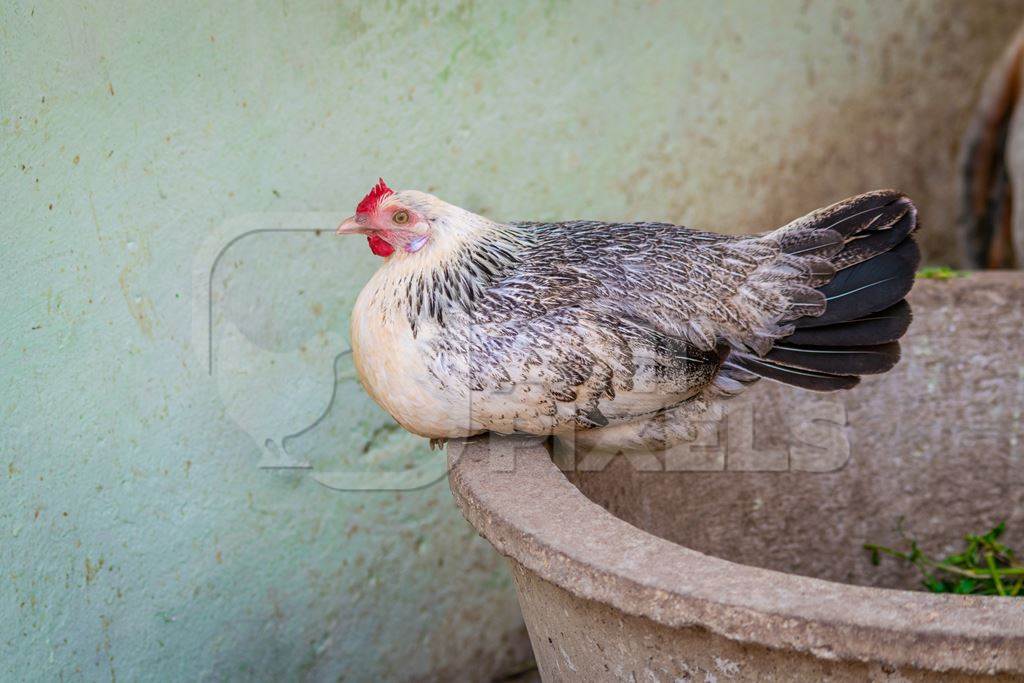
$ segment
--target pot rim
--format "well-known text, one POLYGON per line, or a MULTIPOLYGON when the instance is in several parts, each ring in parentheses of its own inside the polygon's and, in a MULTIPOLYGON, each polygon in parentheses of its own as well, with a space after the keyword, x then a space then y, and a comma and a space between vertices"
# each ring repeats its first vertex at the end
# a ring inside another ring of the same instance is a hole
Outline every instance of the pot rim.
POLYGON ((874 662, 932 670, 977 673, 1024 673, 1024 604, 999 597, 953 595, 851 585, 741 564, 707 555, 659 537, 623 521, 589 499, 567 479, 538 440, 493 435, 449 444, 449 484, 463 515, 499 552, 577 597, 604 603, 617 609, 674 628, 698 626, 735 641, 806 653, 822 659, 874 662))

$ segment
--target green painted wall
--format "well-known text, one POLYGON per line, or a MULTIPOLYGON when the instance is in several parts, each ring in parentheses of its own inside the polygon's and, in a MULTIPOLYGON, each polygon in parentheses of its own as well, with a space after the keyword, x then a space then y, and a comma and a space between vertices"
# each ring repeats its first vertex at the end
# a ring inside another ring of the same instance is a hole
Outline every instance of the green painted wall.
POLYGON ((443 481, 412 491, 340 491, 336 488, 416 485, 444 474, 422 443, 399 433, 362 395, 343 356, 349 307, 375 263, 359 240, 336 240, 328 232, 381 174, 395 187, 417 187, 500 218, 665 218, 717 229, 760 230, 844 195, 882 185, 899 185, 920 198, 933 259, 949 260, 955 146, 982 74, 1024 12, 1014 0, 879 2, 464 2, 294 3, 5 3, 0 9, 0 492, 0 679, 219 679, 485 677, 524 658, 520 620, 505 566, 460 518, 443 481), (260 469, 283 461, 280 445, 310 469, 260 469))

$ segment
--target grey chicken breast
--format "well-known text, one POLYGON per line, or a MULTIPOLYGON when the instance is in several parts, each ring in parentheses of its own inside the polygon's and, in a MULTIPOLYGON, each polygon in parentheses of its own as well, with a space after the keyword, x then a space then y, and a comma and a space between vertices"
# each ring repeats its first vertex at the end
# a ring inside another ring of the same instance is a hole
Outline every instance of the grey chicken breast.
POLYGON ((727 236, 664 223, 553 222, 496 222, 417 191, 393 192, 381 181, 337 232, 363 234, 383 263, 358 297, 350 327, 356 369, 368 393, 407 430, 435 440, 487 432, 572 436, 579 444, 617 448, 661 448, 695 437, 699 426, 717 418, 720 402, 761 377, 816 391, 850 389, 862 375, 885 372, 899 360, 899 340, 912 318, 905 298, 912 285, 920 254, 912 237, 917 213, 909 198, 890 190, 867 193, 814 212, 770 233, 748 236, 727 236))

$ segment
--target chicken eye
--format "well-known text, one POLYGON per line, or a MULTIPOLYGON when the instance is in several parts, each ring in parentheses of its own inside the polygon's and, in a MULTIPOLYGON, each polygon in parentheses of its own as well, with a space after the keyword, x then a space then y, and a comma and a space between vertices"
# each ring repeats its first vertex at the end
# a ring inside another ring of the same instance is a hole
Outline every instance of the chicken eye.
POLYGON ((408 223, 409 219, 409 215, 407 211, 403 210, 399 210, 394 213, 392 219, 395 224, 402 225, 408 223))

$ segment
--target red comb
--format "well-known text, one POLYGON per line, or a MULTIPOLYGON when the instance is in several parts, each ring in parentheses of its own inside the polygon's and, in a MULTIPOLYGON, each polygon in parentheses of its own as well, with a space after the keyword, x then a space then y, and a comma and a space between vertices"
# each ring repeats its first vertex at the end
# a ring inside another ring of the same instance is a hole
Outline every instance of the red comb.
POLYGON ((376 210, 382 200, 386 197, 394 193, 386 184, 382 178, 379 178, 378 183, 373 187, 369 193, 365 195, 356 208, 356 213, 370 213, 376 210))

